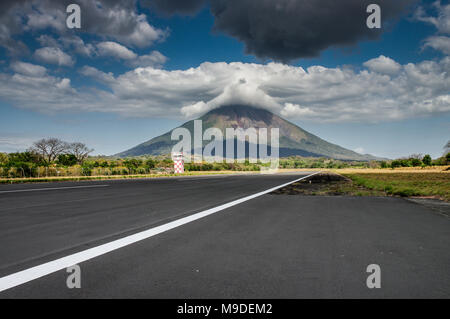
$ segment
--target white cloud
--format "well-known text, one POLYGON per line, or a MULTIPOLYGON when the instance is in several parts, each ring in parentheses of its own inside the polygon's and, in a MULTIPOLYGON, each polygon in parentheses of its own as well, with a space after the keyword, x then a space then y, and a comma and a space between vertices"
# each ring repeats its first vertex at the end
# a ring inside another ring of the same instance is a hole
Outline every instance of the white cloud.
POLYGON ((119 59, 124 60, 128 66, 135 67, 147 67, 160 68, 167 62, 167 57, 162 54, 158 51, 153 51, 146 55, 139 56, 134 52, 126 47, 118 43, 110 41, 105 41, 97 44, 97 51, 99 56, 104 56, 113 57, 119 59))
MULTIPOLYGON (((25 14, 27 22, 26 23, 25 30, 39 30, 49 28, 62 32, 67 28, 65 23, 66 17, 65 10, 63 11, 56 7, 43 4, 39 4, 39 2, 35 2, 28 12, 25 14)), ((43 1, 44 3, 47 1, 43 1)))
POLYGON ((433 6, 437 12, 437 16, 427 15, 425 10, 423 7, 419 7, 415 13, 415 18, 420 21, 428 23, 433 25, 437 28, 439 33, 446 34, 450 34, 450 4, 442 5, 440 1, 434 1, 433 6))
POLYGON ((18 62, 13 62, 11 65, 12 70, 17 73, 19 73, 23 75, 30 76, 34 77, 43 76, 46 74, 47 70, 45 67, 38 65, 17 61, 18 62))
POLYGON ((450 55, 450 37, 444 36, 430 36, 432 37, 428 37, 425 41, 424 47, 430 47, 434 49, 442 52, 447 55, 450 55))
POLYGON ((126 47, 115 42, 109 41, 104 41, 106 42, 101 42, 97 44, 97 48, 100 56, 107 56, 114 57, 119 59, 128 60, 133 60, 137 58, 137 54, 127 48, 126 47))
POLYGON ((41 46, 46 47, 59 47, 60 45, 58 41, 54 38, 53 37, 46 34, 42 34, 36 39, 40 44, 41 46))
POLYGON ((300 105, 296 104, 289 103, 285 103, 284 107, 281 111, 280 113, 283 117, 290 118, 297 118, 307 116, 312 116, 314 115, 314 111, 313 111, 309 108, 305 107, 305 108, 300 107, 300 105))
POLYGON ((77 36, 74 36, 70 37, 64 37, 60 38, 61 41, 65 47, 73 50, 78 54, 88 57, 92 57, 97 54, 96 53, 96 49, 92 44, 86 43, 79 37, 77 36))
POLYGON ((122 42, 127 44, 132 45, 139 47, 147 47, 151 45, 156 41, 161 41, 165 39, 168 35, 168 31, 164 31, 153 27, 149 25, 144 14, 140 14, 135 16, 136 22, 135 28, 129 35, 123 36, 116 36, 116 40, 117 39, 122 42))
POLYGON ((192 117, 197 115, 200 114, 205 113, 210 110, 210 106, 204 102, 202 101, 193 104, 181 107, 181 112, 184 116, 188 117, 192 117))
POLYGON ((43 48, 37 49, 34 54, 34 57, 39 61, 44 62, 42 63, 55 64, 61 66, 72 66, 74 63, 72 57, 67 54, 60 49, 55 47, 45 47, 43 48))
POLYGON ((401 69, 401 65, 392 59, 388 57, 382 55, 377 58, 372 59, 364 63, 363 65, 368 68, 372 71, 377 72, 383 74, 393 75, 397 74, 400 70, 401 69))
POLYGON ((13 103, 20 107, 31 109, 45 113, 61 111, 69 109, 81 108, 84 103, 88 103, 87 96, 81 96, 70 84, 70 79, 55 77, 48 75, 37 77, 16 73, 12 75, 0 73, 0 96, 4 99, 13 103))
POLYGON ((134 60, 129 62, 129 66, 130 65, 134 67, 152 67, 159 68, 163 66, 167 61, 167 57, 162 54, 158 51, 152 51, 150 54, 144 55, 138 57, 134 60))
POLYGON ((32 144, 36 139, 35 139, 28 137, 5 136, 4 136, 2 132, 1 134, 0 141, 0 152, 5 152, 9 153, 14 152, 22 152, 27 150, 32 144))
POLYGON ((109 72, 110 73, 106 73, 97 69, 93 67, 88 66, 84 66, 80 71, 80 73, 84 75, 95 79, 100 82, 108 83, 112 83, 115 79, 113 73, 109 72))
MULTIPOLYGON (((162 41, 169 35, 169 31, 157 28, 149 24, 145 14, 139 14, 137 10, 137 1, 76 0, 82 9, 82 28, 77 32, 99 36, 105 40, 114 40, 133 47, 143 48, 152 46, 155 42, 162 41)), ((24 52, 28 47, 22 42, 13 38, 26 32, 31 32, 49 30, 63 37, 67 36, 68 32, 66 25, 66 11, 67 1, 45 0, 2 0, 0 7, 0 46, 4 47, 12 54, 16 55, 24 52)), ((55 44, 46 43, 45 46, 55 47, 55 44)))
POLYGON ((91 67, 84 67, 80 72, 105 84, 107 88, 103 90, 91 88, 78 91, 71 87, 69 82, 49 76, 35 78, 18 75, 0 74, 0 97, 7 99, 22 107, 48 112, 70 109, 75 110, 117 113, 125 116, 178 117, 182 115, 191 118, 225 104, 246 104, 262 107, 292 119, 327 122, 348 122, 352 121, 369 122, 386 121, 448 113, 450 109, 450 56, 438 61, 424 61, 420 63, 401 65, 397 73, 387 76, 384 69, 361 70, 357 71, 350 68, 330 68, 316 66, 305 68, 275 63, 264 64, 232 63, 204 63, 197 67, 184 70, 166 70, 153 67, 141 67, 117 76, 91 67))
POLYGON ((363 154, 365 153, 365 151, 363 147, 359 147, 354 150, 356 153, 363 154))

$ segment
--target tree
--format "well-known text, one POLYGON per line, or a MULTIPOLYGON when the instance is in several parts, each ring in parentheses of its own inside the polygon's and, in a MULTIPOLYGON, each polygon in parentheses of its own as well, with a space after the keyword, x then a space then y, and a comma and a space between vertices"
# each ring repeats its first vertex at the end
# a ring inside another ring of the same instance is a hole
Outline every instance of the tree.
POLYGON ((432 159, 430 155, 428 154, 424 156, 422 160, 423 163, 427 166, 431 166, 432 162, 432 159))
POLYGON ((391 167, 394 168, 401 167, 402 165, 401 161, 399 160, 394 160, 393 162, 392 160, 391 167))
POLYGON ((58 163, 64 166, 73 166, 77 164, 77 160, 75 156, 72 154, 60 154, 58 157, 58 163))
POLYGON ((156 161, 152 159, 148 159, 145 164, 148 169, 151 169, 155 168, 156 164, 156 161))
POLYGON ((124 166, 128 168, 129 172, 134 172, 142 163, 142 161, 135 159, 127 159, 129 160, 125 160, 123 164, 124 164, 124 166))
POLYGON ((31 152, 39 154, 45 161, 49 164, 55 160, 59 155, 65 152, 68 148, 68 144, 60 139, 54 138, 49 138, 47 139, 42 139, 38 141, 33 143, 33 145, 30 150, 31 152))
POLYGON ((409 159, 417 159, 421 160, 423 156, 424 155, 419 153, 417 154, 411 154, 409 157, 409 159))
POLYGON ((9 158, 8 159, 8 154, 4 153, 0 153, 0 166, 6 164, 8 162, 9 158))
POLYGON ((68 153, 74 155, 77 160, 78 163, 81 164, 85 161, 89 154, 94 151, 93 149, 89 149, 85 144, 78 142, 73 143, 69 144, 68 149, 68 153))
POLYGON ((420 159, 416 158, 412 158, 411 157, 410 162, 413 167, 417 167, 422 165, 422 161, 420 159))

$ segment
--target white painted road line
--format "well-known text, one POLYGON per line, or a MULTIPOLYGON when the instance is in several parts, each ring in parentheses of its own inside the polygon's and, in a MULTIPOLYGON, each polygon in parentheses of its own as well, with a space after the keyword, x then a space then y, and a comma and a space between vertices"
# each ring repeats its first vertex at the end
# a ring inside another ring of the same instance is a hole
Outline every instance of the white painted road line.
POLYGON ((58 190, 72 189, 87 188, 106 187, 110 186, 108 185, 91 185, 87 186, 76 186, 68 187, 48 188, 42 188, 30 189, 14 190, 4 191, 0 191, 0 194, 4 193, 8 193, 27 192, 41 191, 58 190))
POLYGON ((320 173, 320 171, 312 174, 249 196, 191 215, 135 234, 92 248, 37 266, 0 278, 0 292, 26 283, 83 262, 108 253, 132 244, 149 238, 186 224, 200 219, 226 209, 269 193, 299 181, 320 173))

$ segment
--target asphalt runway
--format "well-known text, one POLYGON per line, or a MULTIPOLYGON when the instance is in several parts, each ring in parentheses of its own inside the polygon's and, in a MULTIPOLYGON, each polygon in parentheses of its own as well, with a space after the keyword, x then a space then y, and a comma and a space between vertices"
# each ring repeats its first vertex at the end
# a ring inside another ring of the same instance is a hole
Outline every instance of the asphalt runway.
MULTIPOLYGON (((398 198, 299 196, 265 194, 120 248, 81 263, 81 289, 68 289, 65 282, 69 274, 63 269, 1 292, 0 298, 450 298, 450 219, 418 204, 398 198), (381 268, 381 289, 368 289, 366 267, 375 263, 381 268)), ((12 274, 119 240, 128 236, 164 226, 308 175, 308 173, 291 175, 215 176, 201 177, 16 185, 0 185, 0 279, 12 274)))

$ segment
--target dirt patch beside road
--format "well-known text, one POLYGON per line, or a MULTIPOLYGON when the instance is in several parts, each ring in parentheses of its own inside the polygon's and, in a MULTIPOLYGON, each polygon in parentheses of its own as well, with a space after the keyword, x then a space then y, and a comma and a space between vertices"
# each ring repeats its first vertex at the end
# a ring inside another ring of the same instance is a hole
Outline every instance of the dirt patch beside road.
MULTIPOLYGON (((273 195, 285 195, 334 196, 346 195, 349 196, 399 196, 390 192, 388 187, 384 190, 378 189, 370 189, 363 186, 344 176, 330 172, 323 172, 301 181, 297 182, 271 193, 273 195)), ((438 212, 445 215, 450 216, 450 203, 436 198, 426 198, 418 196, 412 196, 408 199, 417 204, 425 206, 438 212)), ((401 196, 405 198, 409 196, 401 196)))
POLYGON ((325 172, 313 176, 307 179, 298 182, 273 192, 270 194, 279 195, 353 195, 383 195, 385 194, 377 194, 380 192, 375 192, 356 185, 352 182, 352 180, 341 175, 329 172, 325 172))

